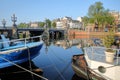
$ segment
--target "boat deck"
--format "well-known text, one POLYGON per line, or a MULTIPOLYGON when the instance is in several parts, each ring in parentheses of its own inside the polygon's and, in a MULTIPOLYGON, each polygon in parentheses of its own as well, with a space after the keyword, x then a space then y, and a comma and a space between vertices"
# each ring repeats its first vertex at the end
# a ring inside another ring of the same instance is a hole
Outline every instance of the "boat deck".
MULTIPOLYGON (((84 51, 85 55, 87 55, 90 60, 98 61, 102 62, 107 63, 106 61, 105 48, 103 47, 88 47, 84 48, 85 53, 84 51), (98 58, 98 56, 99 56, 99 57, 98 58)), ((111 64, 116 65, 120 65, 120 57, 118 56, 116 56, 117 55, 119 55, 120 53, 119 49, 118 52, 117 51, 115 55, 114 61, 112 63, 108 63, 111 64)))
POLYGON ((32 43, 24 44, 18 44, 17 46, 17 44, 13 46, 11 46, 4 48, 0 49, 0 51, 4 51, 8 50, 21 48, 24 47, 32 47, 36 45, 37 44, 38 45, 42 43, 40 42, 36 42, 34 43, 33 41, 32 43))

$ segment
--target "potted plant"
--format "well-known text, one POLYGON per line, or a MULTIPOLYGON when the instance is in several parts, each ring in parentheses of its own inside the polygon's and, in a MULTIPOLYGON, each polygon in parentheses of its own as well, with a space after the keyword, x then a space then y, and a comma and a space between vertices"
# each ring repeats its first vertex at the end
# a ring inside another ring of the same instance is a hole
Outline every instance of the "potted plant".
POLYGON ((114 30, 115 29, 111 28, 108 33, 108 35, 103 38, 103 44, 106 48, 105 53, 106 57, 106 61, 109 62, 113 62, 115 53, 115 50, 112 48, 111 47, 115 40, 114 37, 114 30))

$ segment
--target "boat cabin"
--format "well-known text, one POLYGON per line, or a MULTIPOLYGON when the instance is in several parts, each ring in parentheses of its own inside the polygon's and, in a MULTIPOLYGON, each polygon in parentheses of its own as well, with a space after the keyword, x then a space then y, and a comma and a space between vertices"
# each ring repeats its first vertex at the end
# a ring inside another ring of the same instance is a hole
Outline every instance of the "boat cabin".
POLYGON ((120 78, 120 76, 117 75, 120 74, 120 59, 119 55, 120 51, 119 49, 114 49, 116 50, 115 54, 111 55, 106 55, 105 53, 105 49, 106 51, 105 47, 88 47, 84 48, 85 53, 84 51, 85 56, 84 56, 86 60, 86 62, 89 68, 90 68, 96 72, 104 77, 105 79, 110 80, 119 80, 120 78))
POLYGON ((0 50, 2 48, 6 48, 10 46, 9 39, 10 38, 6 38, 4 35, 0 35, 0 50))

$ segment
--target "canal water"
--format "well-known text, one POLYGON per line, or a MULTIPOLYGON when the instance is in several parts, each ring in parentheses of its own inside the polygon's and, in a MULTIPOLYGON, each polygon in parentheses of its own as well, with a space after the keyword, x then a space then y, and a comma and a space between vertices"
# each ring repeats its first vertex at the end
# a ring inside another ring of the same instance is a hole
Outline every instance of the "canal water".
MULTIPOLYGON (((39 68, 43 70, 38 74, 48 79, 49 80, 85 80, 81 78, 79 78, 79 77, 75 75, 74 71, 72 70, 71 63, 71 59, 73 55, 78 54, 82 54, 82 50, 79 46, 80 39, 76 40, 71 40, 73 41, 67 40, 61 40, 51 41, 47 43, 44 43, 44 44, 41 50, 40 49, 40 54, 30 62, 28 62, 21 64, 19 64, 25 68, 30 68, 28 69, 35 68, 39 68), (31 68, 29 67, 30 65, 31 63, 31 68)), ((13 66, 8 68, 2 69, 0 69, 0 79, 3 80, 43 80, 45 79, 41 79, 20 69, 15 66, 13 66)))

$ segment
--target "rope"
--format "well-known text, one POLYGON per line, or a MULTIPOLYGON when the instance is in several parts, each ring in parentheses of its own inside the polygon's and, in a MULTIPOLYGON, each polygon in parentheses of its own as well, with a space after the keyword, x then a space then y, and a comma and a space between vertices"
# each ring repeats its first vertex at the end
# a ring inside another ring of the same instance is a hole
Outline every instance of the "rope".
MULTIPOLYGON (((62 75, 70 66, 69 65, 71 64, 71 60, 67 65, 61 72, 62 75)), ((59 76, 59 75, 54 79, 57 80, 58 80, 59 76)))
MULTIPOLYGON (((103 67, 107 69, 108 68, 110 68, 118 66, 119 65, 112 65, 114 66, 103 67)), ((98 70, 98 68, 92 68, 92 70, 98 70)))
MULTIPOLYGON (((27 45, 28 53, 28 58, 30 71, 32 71, 31 61, 30 63, 31 60, 30 57, 30 51, 28 46, 27 45)), ((34 77, 32 73, 31 75, 33 80, 34 80, 34 77)))
POLYGON ((87 73, 87 80, 90 80, 89 71, 88 73, 88 68, 85 68, 85 72, 87 73))
POLYGON ((45 80, 49 80, 48 79, 35 73, 23 67, 18 65, 19 64, 15 64, 15 63, 4 58, 0 56, 0 58, 1 58, 6 61, 22 69, 36 76, 45 80))
MULTIPOLYGON (((9 74, 14 74, 21 73, 25 73, 27 71, 17 71, 15 72, 4 73, 0 73, 0 75, 9 74)), ((33 69, 33 71, 34 71, 34 70, 33 69)))
POLYGON ((51 48, 49 49, 53 52, 51 53, 54 53, 54 57, 55 56, 59 59, 61 60, 59 61, 66 62, 65 60, 56 55, 58 53, 55 53, 51 48))
POLYGON ((54 63, 50 57, 48 56, 49 59, 53 65, 53 66, 59 74, 61 76, 62 80, 66 80, 65 79, 61 74, 57 68, 54 64, 54 63))

